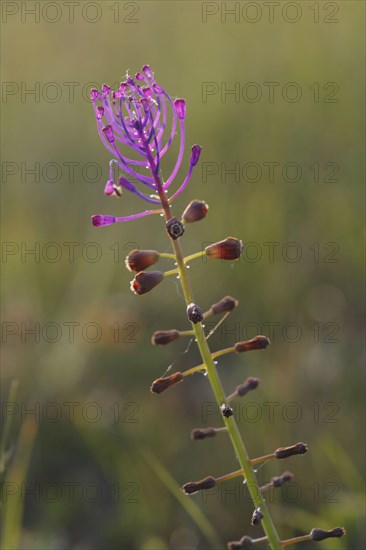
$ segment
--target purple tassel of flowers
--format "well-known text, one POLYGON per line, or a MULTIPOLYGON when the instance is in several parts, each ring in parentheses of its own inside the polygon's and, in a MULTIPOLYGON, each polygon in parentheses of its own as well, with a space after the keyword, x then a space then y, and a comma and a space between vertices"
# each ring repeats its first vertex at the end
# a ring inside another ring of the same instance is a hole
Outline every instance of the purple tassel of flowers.
MULTIPOLYGON (((162 199, 167 193, 177 175, 183 159, 185 144, 185 130, 184 121, 186 114, 186 103, 184 99, 172 99, 156 82, 149 66, 145 65, 133 78, 129 76, 120 84, 119 89, 112 91, 108 85, 103 85, 101 90, 91 89, 91 98, 95 112, 98 131, 103 143, 113 157, 110 163, 110 174, 104 192, 108 196, 120 196, 123 191, 129 191, 148 203, 160 206, 160 209, 144 211, 136 214, 120 217, 101 215, 92 216, 92 225, 97 226, 105 226, 119 222, 132 220, 152 214, 161 214, 162 199), (177 132, 179 126, 180 144, 175 164, 169 176, 164 180, 161 168, 161 161, 169 149, 177 132), (115 183, 115 166, 120 175, 115 183), (140 173, 148 167, 150 175, 140 173), (140 189, 134 183, 141 184, 140 189), (168 115, 169 109, 173 115, 168 115)), ((192 149, 187 176, 175 192, 167 200, 169 204, 184 190, 200 157, 201 149, 200 145, 194 145, 192 149)))

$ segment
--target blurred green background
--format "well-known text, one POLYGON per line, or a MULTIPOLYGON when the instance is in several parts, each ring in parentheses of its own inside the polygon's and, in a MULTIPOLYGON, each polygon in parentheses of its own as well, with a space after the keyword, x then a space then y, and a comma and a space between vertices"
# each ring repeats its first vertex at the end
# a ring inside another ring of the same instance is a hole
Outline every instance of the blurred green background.
MULTIPOLYGON (((191 428, 220 424, 207 380, 198 374, 160 396, 151 395, 148 386, 174 362, 173 370, 183 370, 199 363, 197 349, 183 340, 161 349, 150 346, 150 336, 156 329, 186 328, 184 302, 176 281, 170 278, 145 297, 135 297, 129 290, 130 275, 122 263, 127 252, 136 246, 170 252, 160 217, 97 229, 90 225, 91 214, 128 215, 145 207, 126 193, 119 201, 103 195, 110 157, 98 138, 92 107, 87 97, 91 84, 118 83, 128 69, 132 74, 149 62, 159 83, 174 97, 187 98, 187 144, 201 143, 204 153, 188 188, 174 205, 177 216, 191 199, 205 199, 211 207, 207 219, 187 228, 182 244, 187 254, 232 234, 249 244, 241 260, 233 263, 195 261, 191 266, 191 278, 196 300, 204 310, 228 293, 240 300, 240 306, 210 340, 214 350, 259 333, 270 335, 273 345, 263 353, 223 357, 218 366, 228 393, 249 375, 260 376, 260 389, 236 405, 241 430, 252 457, 304 440, 311 450, 303 457, 266 465, 257 472, 261 483, 289 468, 295 473, 294 484, 272 495, 270 505, 276 525, 284 538, 310 531, 312 527, 346 526, 347 538, 322 542, 322 549, 364 549, 363 513, 364 420, 361 360, 363 299, 362 257, 363 199, 363 3, 358 1, 277 3, 231 2, 80 2, 72 6, 64 2, 2 2, 2 25, 3 363, 2 376, 3 422, 8 421, 1 466, 4 549, 138 549, 147 550, 220 548, 244 535, 260 536, 261 530, 250 526, 252 506, 239 480, 234 480, 207 494, 183 498, 178 488, 184 482, 229 472, 238 466, 225 434, 203 442, 190 441, 191 428), (272 178, 267 163, 275 163, 272 178), (234 88, 240 95, 224 94, 234 88), (224 171, 236 168, 237 176, 224 171)), ((167 175, 175 160, 174 150, 162 168, 167 175)), ((316 548, 314 543, 304 543, 299 548, 316 548)), ((180 170, 177 185, 186 175, 180 170)))

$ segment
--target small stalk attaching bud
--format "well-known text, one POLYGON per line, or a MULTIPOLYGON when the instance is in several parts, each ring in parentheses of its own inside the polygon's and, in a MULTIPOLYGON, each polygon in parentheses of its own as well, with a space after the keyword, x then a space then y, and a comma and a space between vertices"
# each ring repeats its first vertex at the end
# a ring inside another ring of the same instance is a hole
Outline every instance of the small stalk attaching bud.
POLYGON ((144 250, 134 249, 129 253, 125 259, 125 264, 128 270, 138 272, 143 271, 152 265, 159 261, 160 256, 158 251, 152 250, 144 250))
POLYGON ((308 450, 307 444, 300 442, 296 444, 288 447, 284 447, 276 449, 273 454, 275 458, 279 459, 283 459, 296 455, 301 455, 305 454, 308 450))
POLYGON ((202 321, 203 319, 203 314, 201 308, 197 305, 193 303, 192 303, 187 306, 187 316, 189 320, 190 321, 194 324, 196 324, 202 321))
POLYGON ((184 234, 184 227, 183 223, 173 216, 171 219, 166 222, 166 229, 169 236, 174 240, 178 239, 180 237, 184 234))
POLYGON ((165 345, 179 338, 181 333, 177 330, 173 329, 170 330, 160 331, 153 332, 155 333, 152 336, 151 341, 153 345, 165 345))
POLYGON ((153 393, 159 394, 161 393, 173 385, 177 384, 183 380, 183 376, 181 372, 177 372, 167 377, 161 378, 154 381, 151 386, 150 391, 153 393))
POLYGON ((265 349, 270 343, 269 337, 259 335, 249 340, 236 343, 234 347, 236 352, 240 353, 254 350, 258 350, 265 349))
POLYGON ((194 494, 201 490, 206 490, 214 488, 216 485, 216 480, 214 477, 208 476, 210 477, 207 477, 202 480, 195 482, 189 482, 185 484, 182 488, 185 494, 190 495, 194 494))
POLYGON ((155 287, 163 280, 164 276, 163 272, 157 271, 153 271, 151 272, 139 272, 131 282, 130 287, 133 292, 138 295, 143 295, 150 291, 155 287))
POLYGON ((252 550, 254 547, 253 540, 251 537, 247 536, 243 536, 239 541, 232 541, 227 543, 227 549, 230 550, 252 550))
POLYGON ((205 251, 208 258, 214 259, 233 260, 238 259, 241 255, 243 251, 243 245, 241 241, 235 238, 229 237, 224 240, 205 247, 205 251))
POLYGON ((208 206, 206 202, 198 200, 192 200, 189 204, 184 211, 182 215, 182 223, 193 223, 198 221, 204 219, 208 211, 208 206))

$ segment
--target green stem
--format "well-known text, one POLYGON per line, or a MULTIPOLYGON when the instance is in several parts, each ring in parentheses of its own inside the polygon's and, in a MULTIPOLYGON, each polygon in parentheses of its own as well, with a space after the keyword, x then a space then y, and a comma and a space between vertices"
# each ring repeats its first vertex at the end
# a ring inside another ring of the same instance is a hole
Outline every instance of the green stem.
POLYGON ((175 260, 175 256, 174 254, 164 253, 159 253, 160 258, 173 259, 175 260))
POLYGON ((184 257, 184 262, 187 263, 195 259, 197 259, 205 255, 206 253, 206 251, 204 250, 199 252, 198 252, 188 256, 184 257))
MULTIPOLYGON (((242 470, 250 494, 255 508, 261 507, 263 515, 262 524, 264 531, 267 536, 271 550, 281 550, 281 546, 280 539, 270 515, 269 510, 263 497, 246 449, 236 422, 234 416, 227 418, 223 418, 224 423, 227 428, 234 450, 242 470)), ((227 401, 226 396, 209 348, 202 323, 192 324, 200 354, 207 371, 208 378, 218 406, 219 407, 227 401)), ((188 276, 188 272, 180 243, 180 239, 171 239, 172 244, 180 277, 180 281, 187 306, 194 302, 192 290, 188 276)), ((163 189, 163 184, 158 174, 155 174, 155 164, 148 145, 145 143, 145 149, 152 174, 154 178, 162 205, 166 222, 172 218, 170 207, 166 194, 163 189)), ((142 141, 144 142, 144 136, 141 134, 142 141)))
POLYGON ((171 270, 164 272, 164 277, 167 277, 172 275, 179 274, 179 270, 178 269, 174 269, 172 270, 171 270))

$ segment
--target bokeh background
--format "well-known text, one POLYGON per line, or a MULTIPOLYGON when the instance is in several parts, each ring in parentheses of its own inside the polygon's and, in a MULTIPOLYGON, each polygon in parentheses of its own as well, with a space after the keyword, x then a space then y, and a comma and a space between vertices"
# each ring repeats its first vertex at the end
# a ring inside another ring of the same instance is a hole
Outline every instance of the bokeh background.
MULTIPOLYGON (((252 457, 303 440, 311 450, 303 457, 266 465, 257 472, 262 483, 288 468, 295 473, 294 484, 271 495, 271 512, 283 538, 308 532, 313 527, 346 526, 347 538, 322 542, 322 549, 364 549, 363 513, 364 428, 362 371, 363 255, 363 76, 364 8, 360 1, 276 3, 238 2, 79 2, 2 2, 2 35, 3 353, 2 388, 4 433, 1 460, 3 528, 3 549, 138 549, 147 550, 221 548, 245 534, 260 536, 260 529, 249 526, 252 508, 242 483, 236 479, 203 496, 183 497, 179 485, 209 475, 221 475, 238 467, 225 434, 203 442, 190 441, 191 428, 220 424, 206 377, 198 375, 157 397, 149 393, 149 385, 173 363, 172 370, 184 370, 200 361, 193 342, 180 341, 160 349, 150 345, 151 332, 161 328, 186 328, 184 303, 177 281, 171 278, 144 297, 133 296, 122 259, 134 247, 170 250, 160 217, 97 229, 90 225, 91 214, 125 215, 144 208, 132 197, 108 198, 103 195, 110 157, 99 140, 88 92, 92 84, 116 83, 149 62, 158 81, 174 97, 187 98, 187 143, 203 145, 202 159, 186 192, 175 202, 176 215, 193 199, 205 199, 211 208, 206 219, 187 228, 183 241, 187 254, 230 235, 240 237, 247 247, 242 259, 233 263, 195 261, 190 270, 196 300, 204 310, 228 293, 238 299, 241 305, 211 338, 213 350, 259 333, 270 335, 273 344, 265 352, 221 358, 218 366, 228 393, 249 375, 260 376, 260 389, 236 405, 240 428, 252 457)), ((175 159, 174 150, 162 169, 167 174, 175 159)), ((299 548, 315 548, 314 543, 304 543, 299 548)))

